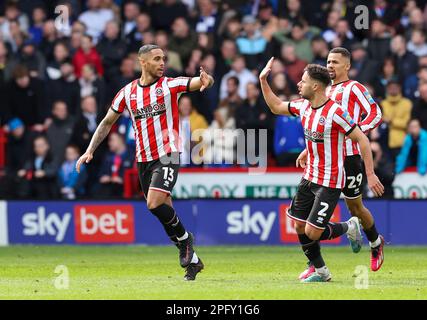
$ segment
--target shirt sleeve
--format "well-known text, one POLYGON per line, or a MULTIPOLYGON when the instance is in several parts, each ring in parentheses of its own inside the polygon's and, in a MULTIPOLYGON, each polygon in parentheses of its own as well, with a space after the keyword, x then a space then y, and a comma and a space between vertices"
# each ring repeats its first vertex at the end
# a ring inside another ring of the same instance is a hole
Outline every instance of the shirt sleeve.
POLYGON ((189 92, 190 90, 190 86, 191 78, 189 77, 179 77, 175 78, 168 78, 168 86, 172 92, 176 93, 189 92))
POLYGON ((357 83, 352 86, 351 94, 354 94, 359 102, 365 116, 362 121, 358 124, 363 132, 367 132, 377 127, 381 123, 382 117, 382 113, 380 108, 370 94, 366 87, 359 83, 357 83))
POLYGON ((346 135, 348 135, 355 129, 357 125, 356 124, 347 111, 345 111, 340 107, 339 109, 338 107, 333 117, 333 123, 336 128, 338 128, 338 130, 346 135))
POLYGON ((122 113, 124 110, 126 106, 126 102, 124 94, 124 88, 122 88, 116 95, 113 100, 111 105, 111 109, 117 113, 122 113))
POLYGON ((304 108, 307 103, 307 100, 303 99, 295 99, 297 100, 293 100, 288 103, 288 107, 289 113, 295 117, 301 116, 299 115, 304 112, 300 111, 304 108))

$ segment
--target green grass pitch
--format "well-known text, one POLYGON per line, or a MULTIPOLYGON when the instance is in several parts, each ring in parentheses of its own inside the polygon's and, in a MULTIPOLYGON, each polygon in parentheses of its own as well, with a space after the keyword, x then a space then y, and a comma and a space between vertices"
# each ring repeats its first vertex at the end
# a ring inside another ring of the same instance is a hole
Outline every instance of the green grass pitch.
POLYGON ((205 269, 194 282, 183 282, 183 272, 178 263, 178 256, 176 247, 146 246, 11 246, 0 248, 0 299, 210 299, 427 299, 427 247, 386 247, 385 256, 386 260, 381 270, 375 273, 368 271, 368 289, 355 289, 355 283, 360 283, 354 275, 357 266, 369 266, 369 251, 365 246, 359 254, 352 253, 349 247, 324 247, 323 252, 325 260, 333 276, 332 283, 300 284, 296 277, 305 267, 305 260, 299 246, 286 246, 198 247, 198 253, 205 264, 205 269), (55 277, 61 275, 54 272, 57 265, 66 265, 69 275, 69 289, 55 289, 55 277))

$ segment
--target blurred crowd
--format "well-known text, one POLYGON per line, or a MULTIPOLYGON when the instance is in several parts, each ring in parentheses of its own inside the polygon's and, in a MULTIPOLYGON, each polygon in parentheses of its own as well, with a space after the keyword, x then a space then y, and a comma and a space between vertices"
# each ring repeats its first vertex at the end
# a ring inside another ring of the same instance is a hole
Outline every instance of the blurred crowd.
MULTIPOLYGON (((233 163, 236 145, 235 140, 225 139, 217 129, 268 129, 268 156, 266 166, 294 166, 296 157, 304 148, 304 137, 299 119, 271 114, 263 99, 258 83, 258 74, 270 57, 275 57, 270 79, 273 91, 284 100, 298 98, 296 87, 307 63, 326 64, 328 50, 341 45, 351 51, 352 65, 349 75, 366 86, 383 110, 383 124, 369 134, 377 170, 389 193, 394 176, 409 166, 416 166, 419 173, 425 175, 427 168, 427 0, 375 0, 371 1, 319 0, 243 0, 225 1, 203 0, 133 0, 66 0, 62 1, 10 0, 0 2, 0 124, 7 135, 6 169, 1 173, 0 194, 8 198, 64 198, 89 197, 110 198, 122 195, 125 169, 134 167, 134 135, 129 117, 125 114, 114 127, 113 131, 97 151, 92 164, 85 167, 79 176, 74 169, 76 160, 85 151, 98 124, 105 114, 114 95, 125 85, 140 76, 137 52, 141 45, 155 43, 167 54, 166 76, 197 76, 201 65, 216 79, 214 87, 201 93, 195 92, 182 97, 179 102, 183 139, 190 140, 191 132, 203 128, 206 133, 201 137, 205 142, 223 140, 223 153, 216 152, 214 143, 200 157, 213 157, 220 153, 224 162, 233 163), (361 17, 355 9, 360 4, 367 6, 369 17, 361 17), (368 25, 366 29, 355 23, 356 19, 368 25)), ((189 154, 183 153, 191 166, 196 166, 189 154)))

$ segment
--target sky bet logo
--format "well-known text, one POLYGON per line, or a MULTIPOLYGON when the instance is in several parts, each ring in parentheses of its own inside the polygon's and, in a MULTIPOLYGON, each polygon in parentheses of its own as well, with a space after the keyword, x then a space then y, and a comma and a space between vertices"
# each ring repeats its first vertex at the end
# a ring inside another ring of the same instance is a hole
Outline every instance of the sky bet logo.
POLYGON ((134 222, 134 213, 132 205, 75 205, 73 211, 71 206, 65 206, 60 210, 53 211, 51 206, 45 206, 39 205, 36 210, 29 210, 23 213, 21 220, 23 228, 22 234, 25 238, 17 241, 27 243, 73 243, 72 238, 72 234, 74 233, 76 243, 132 243, 135 241, 134 222))

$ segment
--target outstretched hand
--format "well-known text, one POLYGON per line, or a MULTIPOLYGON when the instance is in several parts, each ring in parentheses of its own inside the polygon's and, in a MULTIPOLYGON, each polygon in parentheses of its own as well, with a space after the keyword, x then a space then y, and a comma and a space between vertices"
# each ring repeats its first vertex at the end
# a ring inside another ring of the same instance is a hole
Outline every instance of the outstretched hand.
POLYGON ((203 68, 204 67, 200 67, 200 79, 202 86, 200 88, 200 92, 204 91, 210 84, 210 80, 209 76, 203 68))
POLYGON ((274 61, 274 57, 272 57, 267 63, 263 70, 261 72, 259 76, 259 79, 262 80, 266 80, 266 79, 271 71, 273 62, 274 61))
POLYGON ((93 154, 87 152, 81 156, 78 160, 76 164, 76 170, 79 174, 80 172, 80 168, 83 163, 88 163, 92 160, 93 156, 93 154))

